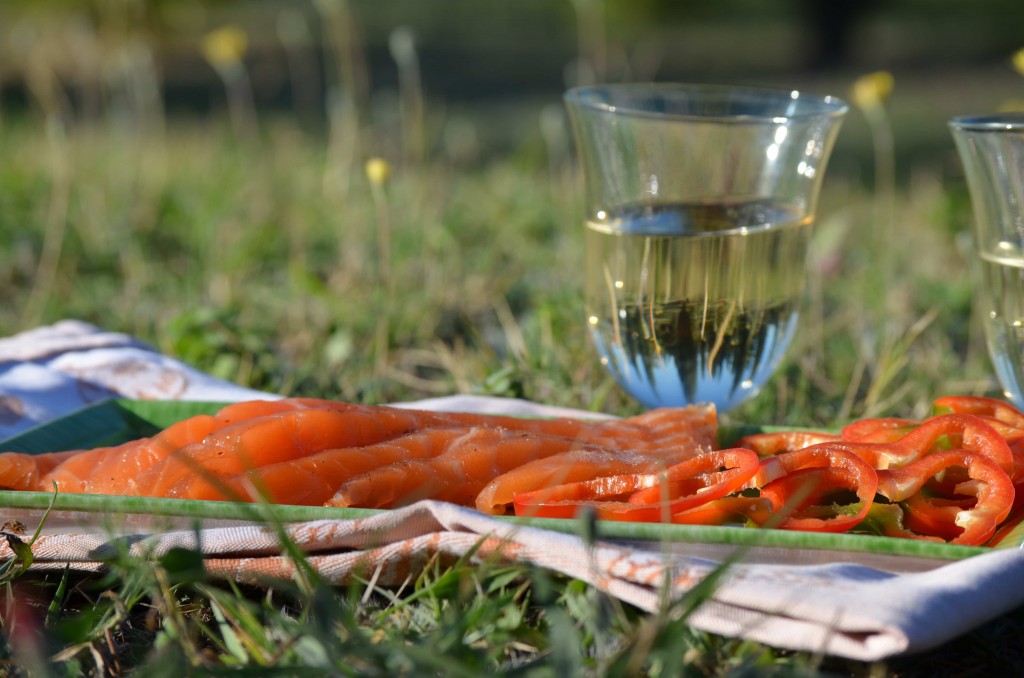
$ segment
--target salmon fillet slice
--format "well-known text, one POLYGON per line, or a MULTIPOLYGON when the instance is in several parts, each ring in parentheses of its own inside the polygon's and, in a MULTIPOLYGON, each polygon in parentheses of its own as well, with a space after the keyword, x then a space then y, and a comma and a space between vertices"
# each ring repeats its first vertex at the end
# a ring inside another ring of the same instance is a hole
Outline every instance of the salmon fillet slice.
POLYGON ((0 452, 0 488, 50 491, 55 483, 60 491, 246 501, 265 499, 277 503, 388 508, 429 497, 476 507, 490 513, 504 513, 516 494, 556 482, 566 482, 661 468, 716 445, 717 421, 713 405, 667 408, 620 420, 536 419, 465 413, 436 412, 300 398, 269 401, 249 401, 226 406, 214 415, 196 415, 153 435, 112 447, 37 455, 0 452))

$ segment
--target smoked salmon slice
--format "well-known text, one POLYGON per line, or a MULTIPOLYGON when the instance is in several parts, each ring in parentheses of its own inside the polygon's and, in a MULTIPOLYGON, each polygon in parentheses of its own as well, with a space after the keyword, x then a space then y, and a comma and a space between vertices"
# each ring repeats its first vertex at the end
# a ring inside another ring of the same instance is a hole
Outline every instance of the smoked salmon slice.
POLYGON ((215 500, 229 498, 256 501, 262 498, 272 502, 305 505, 322 505, 334 495, 340 485, 350 478, 383 466, 413 459, 427 458, 439 455, 450 445, 467 438, 481 439, 483 435, 493 435, 493 430, 449 428, 418 431, 388 441, 367 446, 331 449, 296 459, 275 463, 219 478, 205 473, 192 475, 182 480, 169 491, 168 496, 180 498, 215 500))
POLYGON ((409 460, 381 467, 347 480, 326 504, 330 506, 376 508, 394 508, 427 498, 472 505, 477 495, 490 480, 527 462, 579 448, 581 443, 571 438, 492 429, 485 440, 473 439, 460 441, 444 450, 441 454, 425 459, 409 460))
POLYGON ((170 492, 182 480, 194 475, 225 476, 338 447, 355 447, 390 439, 416 429, 419 423, 415 414, 392 408, 354 408, 341 411, 333 409, 305 408, 281 412, 246 420, 219 430, 199 442, 180 448, 140 475, 129 493, 150 496, 175 496, 170 492))
POLYGON ((294 504, 389 508, 429 498, 469 505, 490 513, 505 513, 517 493, 537 489, 552 481, 569 482, 662 468, 716 447, 717 419, 713 405, 657 409, 635 417, 597 421, 570 418, 532 419, 507 416, 425 411, 303 398, 233 403, 212 415, 198 415, 169 427, 156 435, 111 447, 36 455, 0 452, 0 487, 10 489, 71 492, 171 497, 189 499, 259 501, 294 504))
MULTIPOLYGON (((256 400, 228 405, 214 415, 196 415, 171 425, 153 437, 130 441, 118 446, 98 448, 70 453, 66 462, 48 470, 42 478, 43 489, 51 489, 54 484, 63 492, 106 494, 136 494, 125 489, 126 479, 133 479, 187 445, 198 443, 213 433, 229 426, 280 412, 306 409, 311 406, 302 399, 273 401, 256 400)), ((0 465, 4 456, 0 453, 0 465)))
POLYGON ((61 452, 55 452, 39 454, 13 453, 0 454, 0 489, 11 490, 38 490, 41 483, 41 479, 55 467, 81 452, 77 450, 61 452))

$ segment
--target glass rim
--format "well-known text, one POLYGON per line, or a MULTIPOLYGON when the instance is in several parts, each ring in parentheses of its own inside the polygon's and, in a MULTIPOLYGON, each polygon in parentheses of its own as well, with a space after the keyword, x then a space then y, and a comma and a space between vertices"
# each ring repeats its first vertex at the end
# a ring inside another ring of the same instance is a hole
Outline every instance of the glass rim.
POLYGON ((1005 131, 1024 132, 1024 113, 996 113, 991 114, 958 116, 950 119, 948 123, 951 128, 958 131, 977 132, 994 132, 1005 131))
POLYGON ((569 88, 562 97, 567 103, 587 110, 624 116, 679 121, 694 121, 724 123, 778 123, 823 118, 839 118, 849 110, 849 104, 838 96, 814 94, 799 90, 760 86, 700 83, 664 82, 641 82, 586 85, 569 88), (744 95, 770 101, 807 104, 805 110, 796 111, 780 106, 778 112, 759 114, 695 113, 652 111, 633 105, 614 104, 595 97, 601 92, 617 94, 637 94, 690 93, 725 102, 730 95, 744 95))

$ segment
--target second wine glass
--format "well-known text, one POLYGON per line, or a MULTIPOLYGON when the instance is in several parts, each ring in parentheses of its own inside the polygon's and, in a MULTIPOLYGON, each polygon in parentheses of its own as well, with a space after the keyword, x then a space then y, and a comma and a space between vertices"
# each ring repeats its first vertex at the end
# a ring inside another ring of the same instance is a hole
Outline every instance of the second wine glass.
POLYGON ((771 89, 711 85, 627 84, 570 89, 566 96, 585 184, 585 312, 590 334, 604 364, 629 393, 647 407, 675 406, 708 401, 724 412, 751 398, 776 370, 793 337, 804 291, 806 253, 825 167, 847 105, 839 99, 771 89))

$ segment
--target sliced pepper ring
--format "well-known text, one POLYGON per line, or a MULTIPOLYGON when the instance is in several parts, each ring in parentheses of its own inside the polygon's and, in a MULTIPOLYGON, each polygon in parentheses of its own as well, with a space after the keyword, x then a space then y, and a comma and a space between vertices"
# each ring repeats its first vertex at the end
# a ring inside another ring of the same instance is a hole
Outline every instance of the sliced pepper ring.
POLYGON ((770 499, 776 511, 792 511, 796 513, 783 520, 779 527, 785 529, 825 532, 844 532, 852 528, 866 516, 873 502, 878 482, 877 473, 871 465, 844 447, 850 443, 834 442, 820 444, 767 459, 762 462, 762 468, 757 477, 762 494, 770 499), (839 490, 850 490, 856 494, 860 508, 854 513, 829 515, 825 518, 805 515, 809 505, 839 490), (814 487, 808 489, 808 482, 816 483, 814 487))
POLYGON ((656 522, 670 518, 673 514, 693 508, 736 492, 756 473, 759 467, 757 454, 747 449, 735 448, 705 453, 675 465, 660 473, 622 475, 566 484, 519 494, 514 497, 513 504, 516 515, 525 516, 573 518, 583 506, 593 507, 599 519, 623 521, 656 522))
POLYGON ((641 506, 656 507, 660 514, 670 516, 737 492, 756 474, 760 467, 759 459, 754 451, 744 448, 732 448, 709 453, 668 468, 663 481, 640 489, 629 498, 629 503, 641 506))
POLYGON ((962 395, 940 397, 933 402, 933 409, 936 414, 952 413, 977 415, 990 417, 1007 424, 1014 428, 1024 430, 1024 413, 1005 401, 981 396, 967 396, 962 395))
POLYGON ((1000 433, 981 417, 970 414, 958 414, 954 413, 933 417, 923 422, 899 441, 898 443, 919 451, 922 456, 933 453, 940 442, 951 449, 963 449, 979 453, 992 460, 1008 474, 1013 472, 1014 456, 1009 446, 1000 433))
POLYGON ((713 500, 694 508, 672 515, 672 522, 676 524, 707 525, 718 525, 750 523, 760 526, 766 524, 773 514, 771 501, 765 497, 752 497, 737 495, 713 500))
POLYGON ((920 456, 919 452, 898 442, 869 442, 861 440, 855 441, 842 440, 827 444, 828 448, 834 451, 848 453, 853 455, 867 463, 875 470, 904 466, 915 460, 920 456))
MULTIPOLYGON (((950 542, 956 544, 981 545, 992 537, 1000 523, 1008 516, 1014 501, 1014 488, 1009 476, 1000 466, 984 454, 961 449, 935 451, 900 469, 878 472, 878 492, 893 502, 904 502, 919 492, 929 479, 951 467, 960 467, 966 469, 969 480, 959 483, 955 489, 958 494, 976 497, 976 501, 973 506, 946 513, 962 531, 950 542)), ((904 503, 905 514, 911 512, 913 507, 904 503)))
POLYGON ((859 476, 847 469, 831 467, 811 467, 796 470, 765 485, 761 490, 761 496, 770 500, 774 512, 786 516, 779 525, 780 529, 821 532, 845 532, 859 524, 866 514, 871 504, 858 497, 859 502, 849 505, 856 509, 855 513, 844 513, 842 508, 835 503, 835 496, 842 491, 857 491, 859 484, 859 476))
POLYGON ((946 541, 956 539, 964 530, 955 523, 958 513, 976 506, 977 500, 973 497, 966 497, 959 499, 947 499, 935 497, 928 497, 922 492, 917 492, 900 503, 904 508, 904 524, 906 528, 919 535, 937 536, 946 541))
POLYGON ((861 419, 845 426, 841 432, 842 439, 848 441, 857 441, 886 443, 898 440, 920 423, 914 420, 894 417, 882 417, 861 419))

